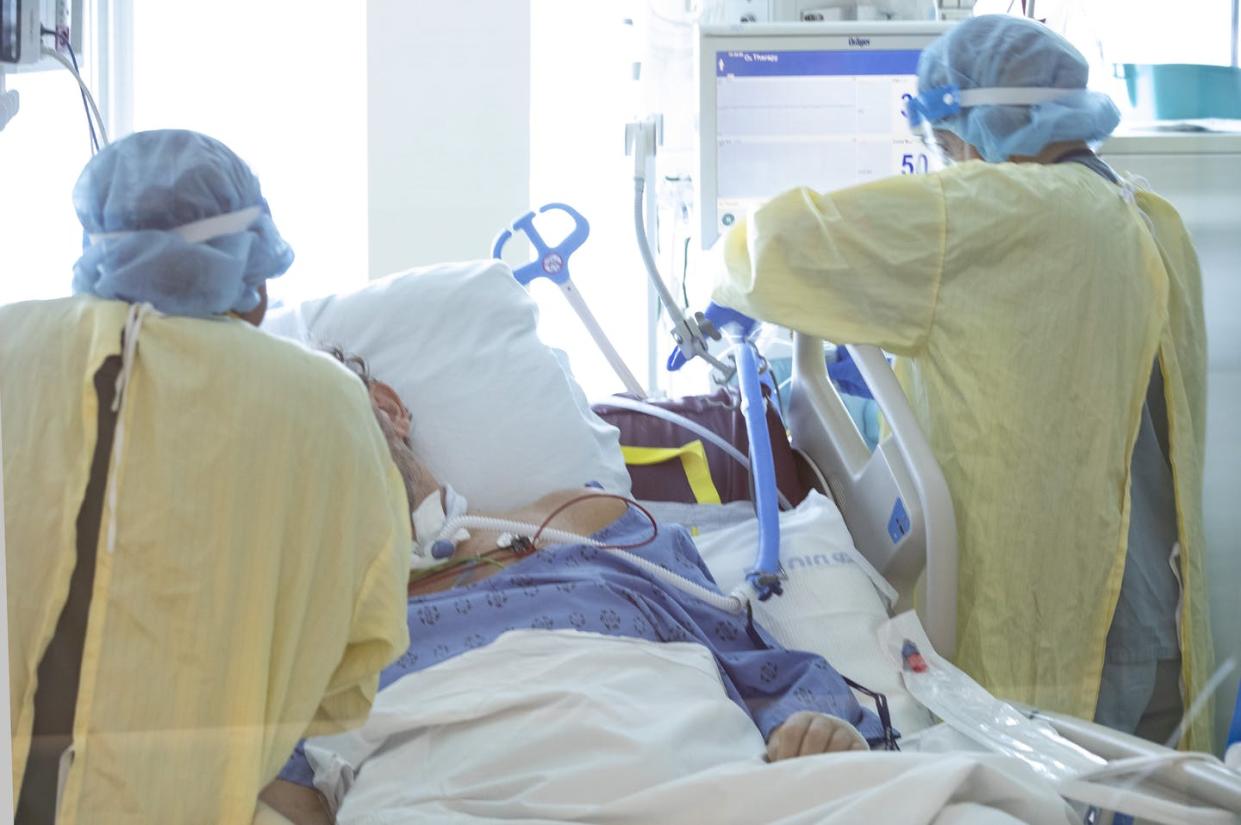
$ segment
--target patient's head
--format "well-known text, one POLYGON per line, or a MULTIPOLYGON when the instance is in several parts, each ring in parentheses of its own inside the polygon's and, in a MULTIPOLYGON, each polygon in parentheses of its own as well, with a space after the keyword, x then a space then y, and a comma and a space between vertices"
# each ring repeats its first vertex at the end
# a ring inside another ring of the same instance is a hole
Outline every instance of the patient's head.
POLYGON ((394 389, 371 375, 365 361, 359 356, 348 354, 338 348, 328 348, 328 352, 358 376, 368 390, 374 414, 387 442, 390 453, 403 479, 410 510, 439 488, 439 483, 414 454, 410 438, 412 426, 411 415, 394 389))

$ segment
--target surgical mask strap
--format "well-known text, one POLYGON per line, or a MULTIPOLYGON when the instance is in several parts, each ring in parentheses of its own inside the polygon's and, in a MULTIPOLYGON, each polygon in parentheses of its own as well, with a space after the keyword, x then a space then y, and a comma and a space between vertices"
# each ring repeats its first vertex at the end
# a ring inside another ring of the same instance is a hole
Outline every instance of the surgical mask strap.
POLYGON ((185 242, 193 244, 202 243, 216 238, 239 233, 249 228, 262 213, 261 206, 253 206, 203 219, 164 230, 134 230, 92 234, 88 236, 92 245, 106 241, 124 238, 146 231, 164 231, 180 236, 185 242))

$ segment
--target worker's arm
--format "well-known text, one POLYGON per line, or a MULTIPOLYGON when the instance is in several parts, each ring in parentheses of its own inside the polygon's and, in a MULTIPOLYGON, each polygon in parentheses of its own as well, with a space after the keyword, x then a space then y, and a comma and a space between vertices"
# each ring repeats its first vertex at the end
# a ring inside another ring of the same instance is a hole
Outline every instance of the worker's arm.
POLYGON ((938 174, 891 178, 823 195, 804 188, 786 192, 763 205, 725 236, 714 300, 755 317, 839 343, 872 344, 898 354, 913 354, 924 346, 933 322, 944 267, 947 221, 943 188, 938 174))

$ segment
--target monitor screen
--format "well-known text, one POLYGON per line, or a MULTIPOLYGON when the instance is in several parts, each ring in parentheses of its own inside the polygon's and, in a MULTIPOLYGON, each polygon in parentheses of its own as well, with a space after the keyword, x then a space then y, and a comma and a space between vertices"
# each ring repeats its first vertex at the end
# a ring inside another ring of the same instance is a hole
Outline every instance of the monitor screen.
POLYGON ((920 140, 911 132, 905 117, 905 101, 916 92, 916 70, 921 49, 945 29, 937 24, 890 24, 896 31, 846 29, 835 23, 811 34, 783 28, 781 34, 754 27, 713 35, 705 32, 701 41, 702 163, 700 188, 704 246, 709 246, 719 234, 764 200, 800 185, 827 191, 892 175, 925 173, 932 162, 920 140))

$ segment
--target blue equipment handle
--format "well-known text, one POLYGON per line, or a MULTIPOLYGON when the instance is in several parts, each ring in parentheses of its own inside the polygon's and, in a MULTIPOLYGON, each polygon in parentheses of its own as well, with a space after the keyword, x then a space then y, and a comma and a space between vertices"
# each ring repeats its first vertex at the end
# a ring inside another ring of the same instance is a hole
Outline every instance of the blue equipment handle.
MULTIPOLYGON (((706 310, 699 315, 700 326, 702 319, 710 322, 715 331, 720 331, 730 326, 734 328, 739 336, 748 339, 759 325, 758 321, 730 308, 710 302, 706 310)), ((677 346, 669 356, 666 366, 669 372, 676 372, 689 361, 692 356, 687 356, 681 346, 677 346)), ((718 334, 712 337, 718 338, 718 334)))
POLYGON ((568 263, 570 255, 580 247, 588 237, 590 229, 588 221, 572 207, 562 203, 548 203, 538 209, 539 215, 555 209, 564 212, 574 219, 575 227, 566 238, 553 247, 548 246, 533 224, 536 212, 529 212, 514 221, 510 228, 503 230, 494 241, 492 254, 493 258, 501 258, 504 247, 517 231, 524 233, 533 245, 538 258, 518 268, 513 273, 516 280, 524 286, 528 286, 530 282, 544 276, 561 287, 570 282, 568 263))
MULTIPOLYGON (((749 444, 750 471, 754 489, 753 494, 759 525, 759 546, 754 564, 745 578, 756 591, 761 602, 782 593, 780 554, 779 494, 766 415, 766 402, 762 392, 763 379, 759 369, 759 355, 752 338, 760 325, 758 321, 730 308, 711 302, 703 313, 699 314, 700 329, 717 339, 724 329, 741 338, 736 360, 738 382, 749 444)), ((676 371, 690 359, 679 345, 670 356, 667 364, 669 371, 676 371)))
POLYGON ((766 406, 761 387, 757 349, 751 341, 742 342, 737 358, 738 380, 741 391, 742 409, 746 423, 755 502, 759 526, 759 548, 754 567, 746 574, 747 581, 756 589, 760 602, 782 593, 780 558, 780 534, 778 490, 766 413, 766 406))

